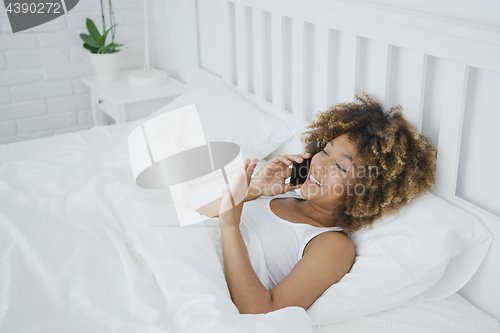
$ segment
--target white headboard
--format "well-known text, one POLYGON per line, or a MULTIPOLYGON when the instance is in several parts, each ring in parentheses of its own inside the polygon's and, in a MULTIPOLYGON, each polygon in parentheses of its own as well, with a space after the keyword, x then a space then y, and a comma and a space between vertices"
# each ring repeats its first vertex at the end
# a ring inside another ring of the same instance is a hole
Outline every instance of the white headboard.
MULTIPOLYGON (((500 272, 500 218, 456 195, 464 112, 470 69, 482 69, 500 74, 500 28, 357 1, 325 0, 223 0, 225 13, 223 37, 226 47, 219 52, 224 64, 222 78, 233 90, 259 108, 283 119, 296 134, 294 140, 282 146, 271 155, 302 152, 299 137, 316 112, 325 110, 332 104, 353 101, 356 88, 373 94, 388 108, 399 104, 403 106, 405 117, 422 133, 431 137, 438 147, 437 175, 433 193, 478 217, 495 236, 492 246, 478 272, 459 293, 467 299, 496 318, 500 318, 500 289, 497 285, 500 272), (429 87, 438 78, 442 87, 440 94, 429 95, 429 87), (439 105, 439 113, 435 109, 435 105, 439 105)), ((200 67, 196 0, 188 0, 192 69, 211 75, 200 67)))

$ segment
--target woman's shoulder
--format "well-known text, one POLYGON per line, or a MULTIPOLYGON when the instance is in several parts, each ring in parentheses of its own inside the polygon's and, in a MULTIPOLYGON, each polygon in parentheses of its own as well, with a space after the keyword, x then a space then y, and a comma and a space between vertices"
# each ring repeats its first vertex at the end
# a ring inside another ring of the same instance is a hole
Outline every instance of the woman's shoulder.
POLYGON ((318 235, 312 239, 307 245, 305 249, 304 254, 308 251, 314 248, 316 253, 317 252, 323 255, 328 255, 329 253, 334 256, 338 256, 340 254, 348 258, 351 257, 353 261, 355 257, 355 247, 352 241, 344 232, 340 231, 333 231, 331 232, 324 232, 318 235))

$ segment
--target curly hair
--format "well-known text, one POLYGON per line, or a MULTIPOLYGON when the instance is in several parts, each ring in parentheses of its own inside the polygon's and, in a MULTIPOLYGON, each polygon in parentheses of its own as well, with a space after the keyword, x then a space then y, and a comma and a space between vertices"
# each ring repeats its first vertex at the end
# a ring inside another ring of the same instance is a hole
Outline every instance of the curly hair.
POLYGON ((380 103, 372 96, 365 92, 356 92, 356 102, 350 103, 340 103, 330 107, 327 111, 318 113, 315 120, 307 126, 308 131, 302 133, 301 140, 305 145, 305 151, 313 156, 320 151, 328 142, 341 135, 347 133, 349 139, 356 144, 358 157, 364 161, 369 172, 363 177, 358 178, 356 185, 361 183, 364 189, 364 195, 348 195, 339 210, 337 225, 349 234, 367 226, 371 229, 374 221, 392 213, 397 213, 400 206, 410 203, 413 199, 430 190, 434 183, 436 158, 437 150, 428 137, 418 133, 408 121, 403 118, 401 106, 392 107, 388 113, 384 112, 380 103))

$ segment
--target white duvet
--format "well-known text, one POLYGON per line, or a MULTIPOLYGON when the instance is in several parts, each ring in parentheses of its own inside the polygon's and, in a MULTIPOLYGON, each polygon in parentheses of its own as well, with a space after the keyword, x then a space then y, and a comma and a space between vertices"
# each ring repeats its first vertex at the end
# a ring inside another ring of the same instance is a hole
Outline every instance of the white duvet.
POLYGON ((142 189, 135 185, 130 165, 127 144, 128 134, 139 122, 126 124, 104 127, 0 146, 0 332, 256 332, 285 332, 291 330, 290 320, 306 322, 309 318, 304 308, 292 307, 261 315, 240 315, 231 300, 220 262, 209 232, 211 227, 203 223, 180 228, 168 191, 142 189))
MULTIPOLYGON (((144 190, 135 185, 130 165, 127 143, 128 135, 141 121, 104 127, 0 146, 0 332, 278 332, 344 331, 350 327, 313 327, 306 311, 299 307, 290 307, 266 314, 241 316, 231 300, 212 235, 216 230, 212 220, 187 227, 180 228, 168 190, 144 190)), ((400 307, 406 317, 413 312, 412 307, 400 307)), ((426 304, 416 306, 423 310, 426 304)), ((437 313, 435 305, 430 312, 437 313)))

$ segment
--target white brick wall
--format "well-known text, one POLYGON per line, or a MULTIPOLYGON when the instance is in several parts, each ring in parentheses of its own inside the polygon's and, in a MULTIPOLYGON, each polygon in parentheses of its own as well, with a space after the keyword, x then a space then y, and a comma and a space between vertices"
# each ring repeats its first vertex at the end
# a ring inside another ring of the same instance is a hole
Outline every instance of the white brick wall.
MULTIPOLYGON (((81 0, 75 8, 66 14, 41 26, 13 34, 10 27, 4 5, 0 3, 0 144, 37 138, 90 128, 93 124, 90 103, 89 89, 80 81, 80 77, 93 74, 88 51, 84 49, 79 34, 86 33, 85 20, 88 16, 95 22, 98 28, 102 29, 99 0, 81 0)), ((115 41, 126 45, 121 48, 122 69, 142 68, 144 62, 143 17, 143 0, 114 0, 113 3, 117 25, 115 41)), ((150 29, 150 58, 152 66, 156 66, 156 56, 152 1, 150 1, 149 15, 150 29)))

